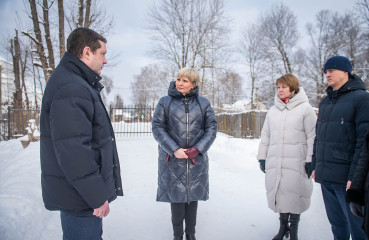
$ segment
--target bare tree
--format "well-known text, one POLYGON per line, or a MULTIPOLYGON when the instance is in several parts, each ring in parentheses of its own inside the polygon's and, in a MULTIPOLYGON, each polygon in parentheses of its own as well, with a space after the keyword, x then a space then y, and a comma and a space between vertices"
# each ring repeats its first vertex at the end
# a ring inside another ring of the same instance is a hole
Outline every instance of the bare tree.
POLYGON ((310 38, 311 47, 310 48, 307 55, 308 63, 308 67, 306 68, 308 71, 307 75, 316 85, 316 104, 318 104, 321 100, 325 94, 326 84, 323 70, 324 64, 328 58, 335 54, 338 46, 336 41, 333 37, 335 34, 332 28, 332 13, 328 10, 321 10, 316 16, 316 20, 315 24, 309 23, 306 26, 308 34, 310 38))
POLYGON ((316 14, 315 24, 309 23, 306 26, 311 45, 308 50, 307 59, 307 71, 306 76, 312 80, 315 84, 316 93, 314 99, 316 104, 318 104, 324 95, 327 87, 323 70, 324 64, 331 56, 338 55, 346 55, 352 62, 355 67, 357 57, 361 48, 362 44, 360 37, 360 26, 356 21, 352 14, 339 15, 338 13, 334 13, 328 10, 322 10, 316 14))
POLYGON ((133 99, 134 104, 143 105, 148 105, 152 104, 153 106, 157 104, 158 100, 167 93, 169 84, 171 80, 168 73, 169 71, 163 68, 157 64, 152 64, 141 68, 141 73, 133 78, 136 80, 131 84, 133 99))
POLYGON ((85 27, 94 29, 102 35, 106 35, 111 29, 114 21, 112 16, 110 16, 102 6, 100 1, 96 0, 80 0, 76 1, 73 1, 69 3, 68 10, 69 15, 66 15, 66 20, 69 27, 69 32, 76 28, 81 27, 85 27))
POLYGON ((358 58, 364 47, 368 43, 363 41, 363 39, 361 35, 362 31, 362 28, 358 20, 358 18, 354 17, 354 15, 350 13, 347 13, 339 19, 342 26, 344 43, 344 53, 351 61, 354 70, 359 59, 358 58))
MULTIPOLYGON (((42 68, 44 73, 45 81, 47 82, 53 70, 49 61, 47 60, 50 60, 50 55, 47 59, 47 57, 44 46, 44 38, 43 40, 41 29, 39 24, 40 22, 37 10, 36 1, 34 0, 29 0, 30 8, 30 18, 32 19, 33 27, 33 35, 31 32, 23 31, 22 33, 33 41, 36 46, 39 59, 42 62, 34 62, 35 65, 42 68)), ((48 19, 43 19, 44 25, 46 27, 49 23, 49 19, 47 18, 48 19), (47 24, 44 22, 48 22, 47 24)), ((48 14, 45 15, 48 16, 48 14)))
POLYGON ((59 58, 61 59, 65 52, 65 33, 64 20, 65 22, 64 13, 64 4, 63 0, 58 0, 58 11, 59 29, 59 58))
POLYGON ((288 7, 288 6, 282 3, 275 3, 269 11, 264 14, 260 15, 261 29, 264 37, 267 42, 267 46, 271 46, 271 53, 275 53, 274 57, 280 59, 283 65, 284 73, 292 73, 293 69, 291 61, 291 57, 293 49, 297 43, 299 38, 299 34, 297 28, 297 18, 293 13, 288 7))
POLYGON ((357 5, 357 9, 362 17, 364 22, 366 23, 368 30, 369 28, 369 0, 358 0, 356 4, 357 5))
POLYGON ((258 85, 257 82, 259 73, 261 72, 264 61, 267 57, 265 53, 266 46, 264 46, 262 37, 260 27, 253 23, 250 27, 243 31, 242 36, 240 51, 239 51, 242 55, 245 62, 248 67, 251 83, 251 109, 254 109, 255 98, 256 96, 255 91, 258 85))
POLYGON ((13 60, 13 64, 14 80, 15 90, 13 98, 13 108, 17 109, 21 109, 23 105, 22 94, 21 84, 20 65, 21 57, 20 50, 20 46, 18 36, 18 32, 16 31, 15 37, 12 39, 10 45, 11 45, 10 50, 13 60))
MULTIPOLYGON (((152 44, 153 44, 150 54, 159 59, 178 69, 185 67, 191 67, 200 71, 200 81, 201 92, 204 89, 211 91, 211 85, 214 85, 214 69, 224 67, 216 61, 221 60, 220 53, 227 45, 228 21, 225 12, 224 0, 180 0, 176 1, 168 0, 162 0, 159 5, 154 4, 149 10, 147 17, 147 29, 151 31, 152 44)), ((223 60, 226 56, 227 55, 223 55, 223 60)))
POLYGON ((218 79, 218 85, 222 87, 217 90, 217 91, 215 95, 219 107, 224 103, 232 104, 238 100, 242 94, 242 79, 239 74, 236 73, 232 71, 227 71, 221 75, 218 79))
POLYGON ((114 107, 117 108, 123 108, 124 106, 124 100, 121 96, 120 94, 117 94, 114 99, 114 107))
POLYGON ((365 83, 366 83, 367 87, 369 87, 369 45, 367 44, 369 41, 369 0, 358 0, 356 4, 356 10, 360 13, 359 16, 362 20, 363 26, 361 37, 361 38, 364 43, 360 50, 362 50, 359 59, 357 67, 357 70, 359 70, 360 75, 365 83))

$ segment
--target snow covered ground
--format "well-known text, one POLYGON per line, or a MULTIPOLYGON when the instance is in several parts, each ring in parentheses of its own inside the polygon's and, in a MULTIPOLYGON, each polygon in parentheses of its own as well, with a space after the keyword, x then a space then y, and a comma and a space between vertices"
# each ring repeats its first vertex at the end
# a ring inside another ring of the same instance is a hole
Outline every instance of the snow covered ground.
MULTIPOLYGON (((272 239, 279 227, 278 214, 270 210, 267 206, 264 184, 264 175, 260 170, 255 157, 260 140, 237 139, 219 135, 209 152, 210 162, 210 200, 203 202, 199 202, 197 226, 197 239, 202 240, 243 240, 247 239, 266 240, 272 239)), ((104 240, 167 240, 172 239, 172 234, 169 204, 156 202, 157 172, 157 144, 151 135, 146 137, 120 137, 117 142, 121 164, 124 192, 125 196, 117 199, 110 206, 112 211, 104 220, 104 240)), ((63 239, 60 225, 59 212, 51 212, 44 209, 41 196, 40 181, 39 152, 39 142, 31 143, 28 148, 23 149, 19 140, 13 140, 0 143, 0 240, 44 240, 63 239)), ((299 240, 333 239, 325 212, 319 184, 314 183, 314 189, 311 208, 301 216, 299 240)))

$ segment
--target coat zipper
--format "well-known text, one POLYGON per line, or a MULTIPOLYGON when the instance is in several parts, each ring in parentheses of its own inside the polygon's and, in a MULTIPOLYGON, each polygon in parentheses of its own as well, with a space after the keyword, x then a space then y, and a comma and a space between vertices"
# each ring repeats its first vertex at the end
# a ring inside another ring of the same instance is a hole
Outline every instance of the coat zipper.
MULTIPOLYGON (((187 134, 186 138, 187 137, 186 141, 187 145, 186 147, 188 148, 189 144, 189 113, 188 100, 185 96, 184 100, 186 116, 186 120, 187 134)), ((189 159, 187 159, 186 164, 187 182, 187 202, 189 205, 189 159)))

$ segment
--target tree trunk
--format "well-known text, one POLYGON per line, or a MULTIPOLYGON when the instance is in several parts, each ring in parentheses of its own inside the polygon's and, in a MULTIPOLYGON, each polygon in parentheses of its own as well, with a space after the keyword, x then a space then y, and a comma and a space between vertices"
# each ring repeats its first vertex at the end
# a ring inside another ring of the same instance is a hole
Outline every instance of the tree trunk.
POLYGON ((65 52, 65 37, 64 20, 64 11, 63 0, 58 0, 58 7, 59 25, 59 53, 60 59, 62 58, 65 52))
POLYGON ((12 104, 14 109, 21 109, 22 107, 22 92, 20 80, 20 68, 19 64, 20 60, 20 49, 17 29, 16 31, 16 35, 11 41, 11 50, 13 61, 13 69, 14 77, 15 91, 13 95, 13 104, 12 104))
POLYGON ((83 25, 83 16, 84 18, 83 14, 84 4, 84 0, 79 0, 78 13, 78 22, 77 27, 82 27, 83 25))
MULTIPOLYGON (((28 51, 26 50, 24 54, 24 59, 23 61, 20 57, 20 63, 21 75, 22 87, 24 91, 26 104, 26 108, 28 109, 30 108, 30 104, 28 96, 27 88, 25 83, 26 77, 26 70, 28 55, 28 51)), ((19 48, 19 52, 21 52, 20 50, 19 48)))
POLYGON ((47 0, 43 0, 43 21, 45 33, 45 39, 48 51, 48 60, 49 66, 53 71, 55 68, 55 64, 53 48, 51 40, 50 32, 49 13, 49 9, 48 2, 47 0))
POLYGON ((91 24, 90 14, 91 6, 91 0, 86 0, 85 18, 84 21, 84 27, 89 28, 91 24))
POLYGON ((23 34, 24 34, 30 38, 36 45, 38 54, 40 59, 45 78, 46 83, 51 75, 51 71, 49 71, 49 66, 46 58, 45 51, 43 44, 41 32, 39 25, 39 23, 37 11, 36 4, 35 0, 29 0, 31 12, 31 16, 33 23, 33 30, 35 34, 35 38, 31 35, 29 33, 23 32, 23 34))

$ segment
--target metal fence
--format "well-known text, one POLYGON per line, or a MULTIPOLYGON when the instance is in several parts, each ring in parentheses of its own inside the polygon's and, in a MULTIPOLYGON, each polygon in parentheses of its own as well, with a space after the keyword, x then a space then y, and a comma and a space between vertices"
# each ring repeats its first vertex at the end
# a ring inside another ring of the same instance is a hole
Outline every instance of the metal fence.
POLYGON ((152 118, 155 108, 148 106, 137 105, 133 106, 126 106, 119 108, 114 107, 110 107, 109 113, 113 128, 116 136, 140 136, 151 135, 152 131, 151 130, 151 122, 152 118))
MULTIPOLYGON (((152 134, 151 127, 151 122, 155 107, 143 106, 135 105, 137 106, 125 106, 120 108, 112 107, 109 110, 109 114, 112 124, 116 136, 144 136, 152 134)), ((218 132, 221 133, 238 138, 260 138, 261 130, 267 113, 263 111, 250 111, 252 112, 236 113, 217 113, 216 115, 218 122, 218 132)), ((27 127, 30 119, 35 119, 35 124, 39 129, 40 119, 40 110, 34 110, 14 109, 8 108, 7 117, 1 120, 0 128, 2 139, 6 140, 16 138, 27 134, 27 127)))

